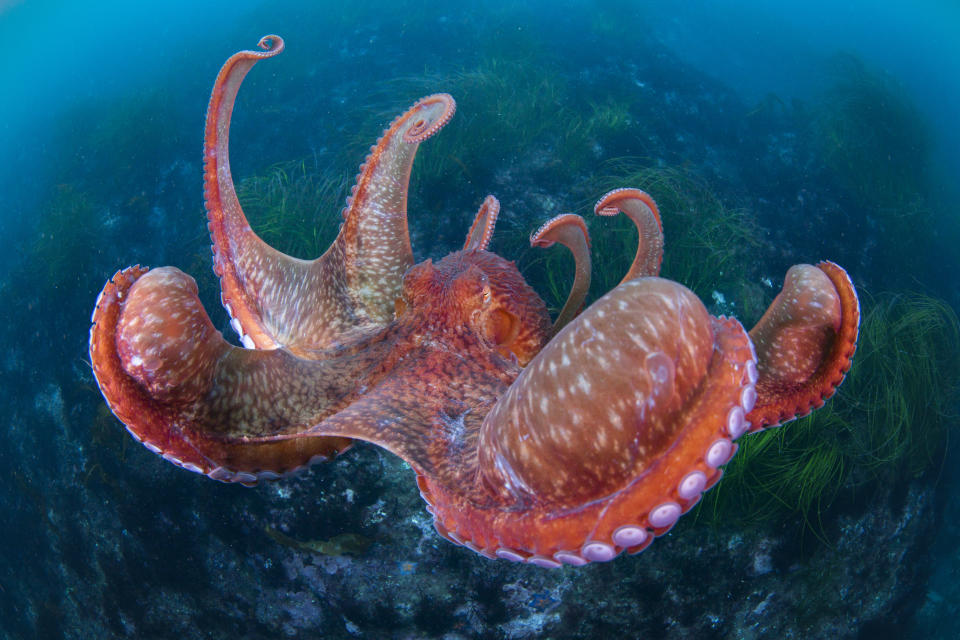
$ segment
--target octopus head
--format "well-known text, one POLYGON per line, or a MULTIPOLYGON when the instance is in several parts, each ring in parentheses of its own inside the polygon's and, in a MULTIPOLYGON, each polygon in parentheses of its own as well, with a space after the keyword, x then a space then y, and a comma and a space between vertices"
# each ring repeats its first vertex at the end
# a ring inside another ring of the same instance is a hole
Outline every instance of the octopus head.
POLYGON ((525 365, 546 343, 551 323, 544 302, 525 281, 513 263, 485 250, 467 250, 453 253, 436 263, 428 260, 411 268, 405 276, 402 296, 397 302, 398 317, 409 310, 421 311, 434 321, 435 326, 463 327, 481 338, 483 342, 505 357, 515 356, 520 365, 525 365))

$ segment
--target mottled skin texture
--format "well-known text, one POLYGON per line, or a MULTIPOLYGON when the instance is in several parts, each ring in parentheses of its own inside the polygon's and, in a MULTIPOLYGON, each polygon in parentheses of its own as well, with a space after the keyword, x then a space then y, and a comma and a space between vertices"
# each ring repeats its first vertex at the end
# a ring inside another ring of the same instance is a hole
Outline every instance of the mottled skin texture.
POLYGON ((214 328, 199 301, 194 280, 175 268, 127 268, 108 281, 94 310, 90 350, 95 376, 112 410, 138 441, 177 465, 221 480, 253 484, 338 453, 358 438, 401 455, 417 473, 419 485, 440 534, 479 553, 548 567, 608 560, 625 550, 636 553, 665 531, 718 480, 741 435, 810 411, 832 395, 851 364, 860 317, 856 293, 844 270, 829 262, 791 268, 782 292, 749 336, 735 319, 712 317, 695 295, 680 284, 657 277, 664 247, 659 212, 650 195, 636 189, 620 189, 604 195, 595 208, 600 215, 628 214, 638 229, 638 251, 621 284, 583 310, 590 277, 590 246, 583 220, 569 213, 547 222, 530 237, 536 247, 560 243, 572 250, 578 267, 569 299, 555 322, 512 263, 487 251, 500 204, 490 195, 481 206, 463 248, 438 261, 413 265, 406 216, 407 185, 416 147, 450 120, 455 104, 445 93, 422 99, 389 126, 362 166, 338 236, 328 251, 314 261, 295 260, 270 248, 251 231, 235 195, 228 160, 229 119, 241 80, 256 62, 281 52, 283 41, 271 35, 261 41, 262 52, 242 51, 229 59, 218 76, 208 110, 205 147, 205 197, 222 300, 246 349, 230 345, 214 328))

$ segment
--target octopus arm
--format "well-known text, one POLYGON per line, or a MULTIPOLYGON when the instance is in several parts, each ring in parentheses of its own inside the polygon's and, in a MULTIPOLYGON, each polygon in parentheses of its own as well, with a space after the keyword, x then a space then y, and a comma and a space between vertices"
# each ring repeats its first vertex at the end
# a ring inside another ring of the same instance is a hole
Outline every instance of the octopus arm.
MULTIPOLYGON (((375 321, 386 322, 392 319, 395 300, 400 296, 404 274, 414 264, 407 225, 407 201, 410 175, 414 158, 420 143, 432 136, 448 123, 455 111, 455 102, 449 94, 435 94, 421 99, 393 121, 373 147, 362 165, 343 214, 344 222, 335 243, 318 262, 325 263, 332 261, 343 265, 346 287, 358 311, 375 321)), ((498 202, 491 212, 495 220, 498 202)))
POLYGON ((756 349, 759 377, 756 387, 757 397, 756 406, 748 416, 752 432, 805 415, 822 405, 834 394, 851 365, 857 342, 860 314, 858 297, 851 279, 840 266, 825 260, 817 265, 796 265, 787 272, 783 288, 750 334, 756 349))
POLYGON ((479 250, 487 250, 492 239, 494 229, 500 210, 500 202, 492 195, 488 195, 480 206, 470 230, 467 235, 463 249, 464 251, 479 250))
POLYGON ((403 458, 419 476, 425 476, 442 485, 470 492, 476 480, 477 437, 482 420, 496 400, 505 390, 516 371, 516 367, 496 354, 480 353, 468 355, 432 345, 409 354, 380 381, 355 402, 308 430, 308 434, 334 435, 371 442, 403 458))
POLYGON ((150 270, 132 267, 117 273, 102 291, 92 318, 90 353, 95 377, 109 406, 134 437, 152 451, 181 467, 222 480, 248 484, 298 469, 312 461, 333 456, 351 444, 347 439, 304 436, 306 429, 341 409, 357 396, 357 381, 376 372, 386 345, 373 340, 368 348, 321 360, 302 359, 286 350, 247 350, 231 346, 211 324, 198 299, 194 279, 171 267, 150 270))
POLYGON ((746 431, 745 412, 751 408, 756 369, 749 339, 737 320, 711 317, 696 296, 679 284, 653 277, 632 278, 593 304, 556 335, 498 399, 481 424, 477 447, 476 493, 420 475, 420 490, 431 506, 440 533, 483 554, 551 566, 610 559, 623 550, 638 551, 667 529, 720 477, 720 468, 735 452, 734 440, 746 431))
POLYGON ((105 287, 94 312, 90 349, 95 376, 111 408, 138 441, 176 465, 222 480, 252 484, 261 478, 273 478, 344 450, 354 438, 370 441, 404 458, 416 470, 450 486, 463 486, 476 468, 476 438, 483 416, 520 370, 514 363, 484 349, 431 345, 399 350, 396 341, 378 334, 359 347, 321 360, 301 358, 285 349, 248 350, 230 346, 214 328, 198 300, 194 279, 172 267, 149 270, 133 267, 117 273, 105 287))
POLYGON ((575 274, 574 281, 565 303, 555 319, 550 333, 551 337, 557 333, 582 311, 582 306, 590 287, 592 272, 592 264, 590 256, 590 243, 589 234, 585 223, 581 217, 575 214, 561 214, 547 221, 530 236, 531 247, 548 248, 559 242, 571 252, 575 262, 575 274))
POLYGON ((259 42, 264 51, 241 51, 226 61, 216 80, 208 107, 205 136, 205 196, 214 254, 214 269, 221 280, 222 300, 245 346, 266 349, 284 347, 302 356, 347 342, 355 331, 385 324, 392 318, 393 304, 401 289, 403 273, 413 264, 406 217, 408 181, 413 159, 420 142, 434 134, 452 117, 455 107, 452 97, 444 94, 425 97, 394 121, 373 147, 361 169, 344 213, 344 221, 337 239, 322 257, 311 261, 294 259, 271 248, 253 232, 237 199, 229 163, 229 127, 235 100, 243 79, 256 62, 282 52, 283 40, 276 36, 266 36, 259 42))
POLYGON ((620 188, 608 192, 596 204, 594 210, 597 215, 612 216, 622 212, 629 217, 638 230, 638 245, 633 262, 620 283, 626 282, 637 277, 659 275, 663 254, 664 240, 661 220, 658 208, 651 196, 642 190, 634 188, 620 188))

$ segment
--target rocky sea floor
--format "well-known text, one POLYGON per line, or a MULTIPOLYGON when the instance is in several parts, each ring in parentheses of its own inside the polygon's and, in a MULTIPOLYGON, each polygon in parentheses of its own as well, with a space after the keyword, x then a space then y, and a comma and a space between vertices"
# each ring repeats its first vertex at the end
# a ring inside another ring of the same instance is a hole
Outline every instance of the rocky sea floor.
MULTIPOLYGON (((135 262, 174 263, 197 276, 208 309, 220 327, 228 329, 212 279, 201 205, 199 127, 188 144, 175 136, 166 156, 97 191, 98 178, 115 167, 96 157, 60 193, 83 193, 93 218, 57 241, 88 248, 80 265, 55 263, 57 243, 26 248, 20 266, 3 281, 5 327, 0 383, 9 398, 0 411, 0 537, 0 635, 12 638, 279 638, 286 637, 483 639, 633 637, 656 638, 871 638, 952 637, 960 564, 952 558, 960 533, 950 464, 892 482, 849 482, 813 520, 797 514, 747 525, 692 512, 642 554, 577 569, 549 570, 484 559, 437 536, 408 466, 384 451, 362 444, 295 477, 248 488, 224 485, 175 468, 135 443, 105 407, 86 361, 88 318, 98 289, 116 269, 135 262)), ((630 126, 644 130, 625 144, 600 139, 591 148, 590 171, 619 156, 644 157, 647 164, 682 167, 709 186, 726 206, 751 212, 761 235, 747 278, 762 297, 790 264, 830 257, 844 264, 861 287, 886 288, 910 281, 909 274, 880 274, 877 248, 884 242, 883 220, 865 219, 810 149, 790 110, 758 110, 650 43, 566 74, 594 96, 618 82, 630 85, 630 126)), ((587 169, 555 178, 561 141, 547 137, 517 154, 491 160, 467 185, 441 190, 435 179, 420 179, 411 198, 412 237, 418 259, 441 256, 463 239, 473 211, 488 191, 503 202, 500 233, 528 233, 549 216, 579 207, 605 190, 591 184, 587 169)), ((298 139, 307 106, 294 124, 282 118, 234 153, 275 157, 286 136, 298 152, 312 144, 298 139)), ((322 98, 340 107, 364 88, 343 83, 322 98)), ((326 137, 355 135, 355 123, 324 123, 326 137)), ((706 303, 712 312, 737 313, 720 292, 706 303)), ((266 116, 259 96, 242 118, 266 116)), ((362 35, 373 43, 386 27, 366 25, 362 35)), ((296 115, 298 106, 287 101, 272 109, 296 115)), ((458 157, 442 159, 460 179, 458 157)), ((407 107, 406 97, 394 101, 395 114, 407 107)))
POLYGON ((590 638, 628 629, 634 638, 831 638, 888 637, 907 628, 912 611, 922 604, 937 511, 935 489, 923 480, 882 488, 821 513, 823 544, 800 519, 757 528, 711 526, 690 515, 641 554, 582 569, 547 570, 485 559, 437 536, 407 466, 395 457, 361 444, 331 463, 318 465, 297 477, 249 488, 223 485, 167 465, 118 431, 105 436, 97 451, 78 449, 71 434, 84 412, 66 408, 60 391, 51 387, 35 397, 37 413, 28 418, 40 433, 58 433, 46 446, 57 451, 63 473, 53 479, 17 470, 13 503, 5 505, 7 519, 29 524, 29 538, 19 540, 17 558, 31 567, 30 572, 4 575, 4 624, 11 637, 120 638, 208 637, 303 637, 312 633, 334 638, 590 638), (280 531, 301 544, 356 533, 370 544, 361 554, 329 555, 279 543, 266 530, 280 531))

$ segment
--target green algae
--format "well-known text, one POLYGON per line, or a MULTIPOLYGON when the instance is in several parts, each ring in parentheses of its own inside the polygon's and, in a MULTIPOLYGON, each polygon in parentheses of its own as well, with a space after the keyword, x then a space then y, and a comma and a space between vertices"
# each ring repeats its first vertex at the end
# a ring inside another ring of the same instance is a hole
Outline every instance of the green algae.
POLYGON ((341 213, 349 190, 348 178, 332 169, 314 169, 304 159, 274 165, 262 173, 241 180, 237 188, 238 197, 252 227, 265 242, 280 251, 301 259, 312 259, 320 255, 334 239, 342 220, 341 213))

